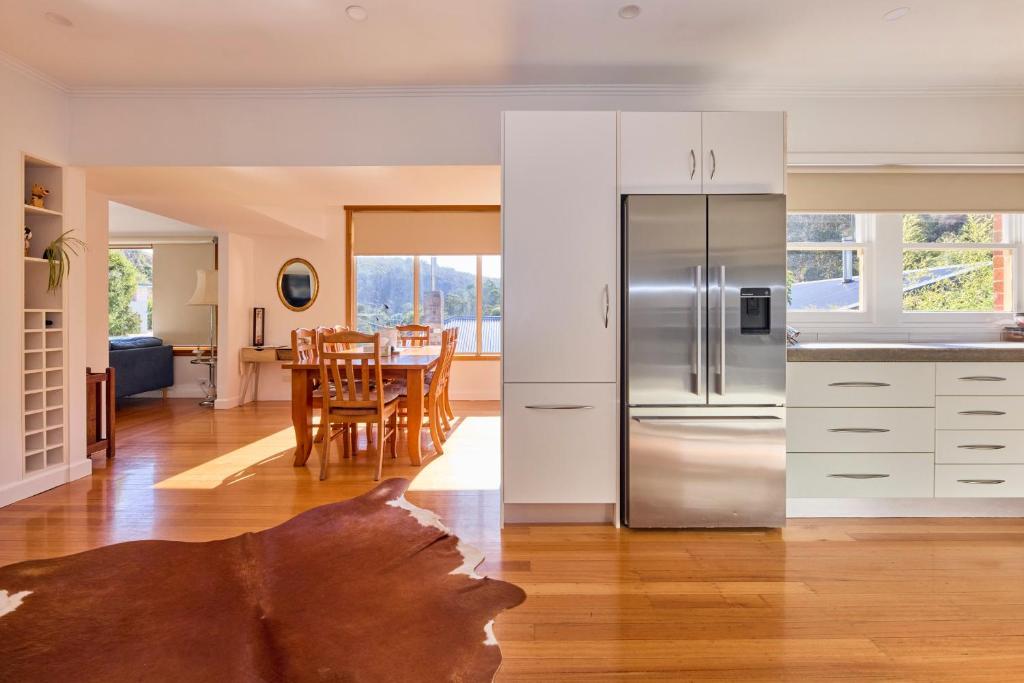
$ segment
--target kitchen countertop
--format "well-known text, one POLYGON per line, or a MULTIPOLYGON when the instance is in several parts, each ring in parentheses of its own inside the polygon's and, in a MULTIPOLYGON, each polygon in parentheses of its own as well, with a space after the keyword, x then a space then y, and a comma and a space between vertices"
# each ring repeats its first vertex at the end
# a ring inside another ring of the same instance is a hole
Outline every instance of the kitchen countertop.
POLYGON ((788 362, 1024 362, 1024 342, 934 343, 850 343, 801 343, 787 348, 787 358, 788 362))

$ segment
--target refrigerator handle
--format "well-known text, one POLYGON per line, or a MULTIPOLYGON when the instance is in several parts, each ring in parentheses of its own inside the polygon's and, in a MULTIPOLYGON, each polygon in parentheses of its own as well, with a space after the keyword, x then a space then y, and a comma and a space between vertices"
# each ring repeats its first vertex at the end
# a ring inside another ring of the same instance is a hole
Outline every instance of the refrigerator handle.
POLYGON ((696 378, 694 393, 699 396, 703 394, 703 376, 704 372, 703 359, 702 339, 704 331, 703 326, 701 294, 703 289, 702 284, 702 279, 703 269, 701 265, 695 266, 694 284, 696 301, 695 306, 696 315, 695 336, 695 343, 694 345, 696 356, 694 363, 694 367, 696 378))
POLYGON ((719 267, 719 276, 718 280, 719 288, 719 321, 720 332, 719 347, 718 370, 718 394, 725 396, 726 346, 726 267, 723 265, 719 267))

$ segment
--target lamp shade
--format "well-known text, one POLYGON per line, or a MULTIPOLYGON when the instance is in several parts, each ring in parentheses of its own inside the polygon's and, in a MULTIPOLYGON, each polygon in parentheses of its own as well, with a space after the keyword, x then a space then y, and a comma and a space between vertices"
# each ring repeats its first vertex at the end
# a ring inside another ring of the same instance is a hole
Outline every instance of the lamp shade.
POLYGON ((218 305, 218 274, 216 270, 197 270, 197 275, 196 288, 187 305, 218 305))

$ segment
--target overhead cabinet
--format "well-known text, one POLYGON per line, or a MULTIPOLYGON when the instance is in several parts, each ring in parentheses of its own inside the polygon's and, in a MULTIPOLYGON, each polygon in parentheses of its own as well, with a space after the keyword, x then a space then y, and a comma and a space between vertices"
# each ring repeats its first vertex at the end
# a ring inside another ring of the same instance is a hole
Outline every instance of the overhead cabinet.
POLYGON ((729 194, 752 193, 781 194, 785 192, 785 114, 780 112, 621 112, 620 117, 619 144, 620 154, 620 191, 624 194, 729 194))

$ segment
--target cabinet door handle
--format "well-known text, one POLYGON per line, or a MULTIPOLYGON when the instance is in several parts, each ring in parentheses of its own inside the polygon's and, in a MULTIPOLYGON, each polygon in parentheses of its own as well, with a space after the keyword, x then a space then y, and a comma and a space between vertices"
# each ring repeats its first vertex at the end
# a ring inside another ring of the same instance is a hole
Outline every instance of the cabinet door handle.
POLYGON ((830 478, 840 478, 860 480, 887 478, 892 476, 888 474, 876 473, 836 473, 827 475, 830 478))
POLYGON ((961 411, 957 414, 967 416, 1002 416, 1006 414, 1004 411, 992 410, 969 410, 965 411, 961 411))
POLYGON ((956 446, 961 449, 974 450, 998 450, 1005 449, 1006 445, 986 444, 965 444, 956 446))
POLYGON ((999 479, 958 479, 957 482, 965 484, 990 485, 996 485, 1005 483, 1005 480, 999 479))
POLYGON ((605 301, 604 314, 604 328, 607 329, 609 325, 610 303, 610 288, 607 283, 604 287, 604 297, 605 301))
POLYGON ((987 376, 981 375, 979 376, 971 376, 961 377, 957 379, 960 381, 966 381, 989 382, 995 382, 1006 381, 1006 378, 1002 377, 994 376, 987 376))
POLYGON ((583 410, 592 409, 595 407, 591 405, 559 404, 539 404, 537 405, 526 405, 525 408, 533 410, 583 410))
POLYGON ((690 173, 689 177, 691 180, 694 178, 696 170, 696 159, 695 150, 691 148, 689 153, 690 157, 690 173))
POLYGON ((717 162, 715 152, 712 148, 710 151, 710 158, 711 164, 710 177, 709 179, 713 180, 717 169, 717 162))
POLYGON ((848 427, 846 428, 830 428, 826 431, 833 433, 856 433, 860 434, 877 433, 886 433, 892 430, 885 428, 866 428, 848 427))
POLYGON ((868 381, 849 381, 845 382, 834 382, 829 384, 830 387, 847 387, 866 388, 887 387, 891 386, 889 383, 868 381))

